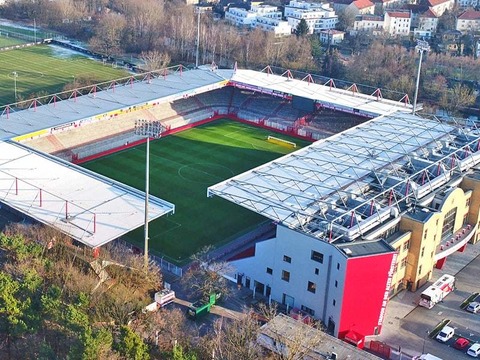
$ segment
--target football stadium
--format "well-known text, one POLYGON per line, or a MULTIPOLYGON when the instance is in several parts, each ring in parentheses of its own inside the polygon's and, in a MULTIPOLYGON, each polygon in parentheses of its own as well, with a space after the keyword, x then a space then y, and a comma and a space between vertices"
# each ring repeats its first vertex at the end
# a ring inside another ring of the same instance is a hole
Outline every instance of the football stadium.
POLYGON ((289 309, 295 308, 324 322, 327 331, 359 347, 365 346, 365 337, 380 334, 389 298, 404 289, 415 291, 432 278, 434 268, 441 269, 448 256, 480 240, 477 228, 480 221, 480 132, 475 122, 451 118, 446 120, 414 114, 407 95, 397 100, 384 99, 379 88, 370 94, 361 94, 355 84, 339 89, 333 80, 324 80, 308 74, 275 73, 268 66, 261 71, 204 66, 190 70, 177 66, 37 98, 20 107, 15 104, 4 106, 0 114, 0 195, 3 207, 57 229, 89 248, 98 249, 111 241, 124 241, 140 251, 144 243, 143 224, 149 223, 150 254, 165 269, 180 275, 190 256, 207 245, 213 245, 234 270, 227 278, 289 309), (148 211, 145 203, 148 178, 148 211))
MULTIPOLYGON (((150 226, 150 252, 181 266, 191 255, 206 245, 221 246, 252 231, 252 236, 258 236, 257 227, 269 221, 261 215, 217 198, 206 198, 207 187, 306 146, 312 142, 366 121, 373 113, 368 105, 362 114, 342 112, 333 106, 320 105, 312 99, 291 94, 294 88, 273 91, 247 83, 259 74, 266 76, 268 82, 276 78, 313 88, 319 87, 312 78, 294 80, 290 73, 275 76, 268 67, 261 73, 247 71, 246 83, 229 83, 233 74, 241 74, 244 70, 213 70, 209 67, 187 71, 180 66, 74 90, 68 93, 56 94, 33 100, 25 110, 16 109, 15 104, 5 106, 1 115, 9 126, 4 129, 4 137, 12 143, 19 143, 53 159, 81 165, 84 171, 88 170, 140 191, 145 190, 145 139, 135 133, 136 120, 160 121, 162 128, 161 138, 151 142, 150 159, 150 194, 175 205, 175 215, 152 219, 150 226)), ((143 227, 138 227, 122 234, 122 239, 141 248, 143 244, 143 227)), ((322 87, 329 91, 355 95, 365 103, 364 96, 351 90, 338 90, 330 83, 322 87)), ((96 232, 102 227, 96 224, 101 215, 85 210, 92 217, 88 224, 92 228, 94 216, 96 232)), ((80 243, 90 234, 82 225, 76 231, 84 230, 80 243)), ((399 106, 405 108, 405 104, 390 102, 387 106, 399 106)), ((78 215, 68 214, 73 219, 78 219, 78 215)), ((33 214, 26 214, 42 221, 33 214)), ((17 182, 23 178, 15 177, 17 182)))

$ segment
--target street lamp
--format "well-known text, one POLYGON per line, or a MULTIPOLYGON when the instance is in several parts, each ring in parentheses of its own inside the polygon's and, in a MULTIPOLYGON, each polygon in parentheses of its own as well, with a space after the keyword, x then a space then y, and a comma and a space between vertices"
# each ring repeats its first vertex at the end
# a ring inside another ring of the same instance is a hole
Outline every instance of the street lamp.
POLYGON ((17 100, 17 81, 18 73, 15 71, 12 72, 12 73, 14 80, 14 89, 15 103, 17 100))
POLYGON ((412 113, 415 114, 416 110, 418 93, 419 84, 422 60, 424 51, 429 51, 430 47, 427 41, 421 40, 417 40, 417 45, 415 48, 420 54, 417 76, 416 81, 415 93, 414 98, 413 109, 412 113))
POLYGON ((149 215, 149 155, 150 150, 149 147, 149 142, 150 138, 160 138, 161 134, 164 129, 163 125, 158 121, 151 121, 143 119, 137 119, 135 123, 134 131, 136 135, 146 137, 146 162, 145 185, 145 208, 144 231, 144 261, 145 271, 148 272, 148 247, 149 235, 148 231, 149 215))

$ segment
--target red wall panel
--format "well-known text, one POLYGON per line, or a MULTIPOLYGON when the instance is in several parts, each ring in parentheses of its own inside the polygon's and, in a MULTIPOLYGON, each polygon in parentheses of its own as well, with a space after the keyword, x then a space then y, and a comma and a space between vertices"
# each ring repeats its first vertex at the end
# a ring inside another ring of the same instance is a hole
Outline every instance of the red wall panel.
POLYGON ((364 336, 374 335, 376 326, 380 332, 388 299, 389 291, 393 274, 393 270, 397 253, 380 254, 347 259, 347 265, 339 327, 338 337, 343 339, 349 331, 353 331, 364 336))

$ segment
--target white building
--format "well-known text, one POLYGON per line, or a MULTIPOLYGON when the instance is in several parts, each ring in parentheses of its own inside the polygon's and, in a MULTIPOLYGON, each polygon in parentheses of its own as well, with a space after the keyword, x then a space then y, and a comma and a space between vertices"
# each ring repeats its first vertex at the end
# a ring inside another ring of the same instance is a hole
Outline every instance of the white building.
POLYGON ((384 19, 384 31, 392 36, 408 36, 410 32, 410 28, 411 22, 410 12, 392 11, 386 11, 384 19))
POLYGON ((383 31, 384 24, 384 20, 383 16, 371 15, 357 15, 355 19, 353 26, 354 31, 362 31, 371 32, 375 34, 383 31))
POLYGON ((304 19, 309 27, 309 34, 318 33, 323 30, 334 29, 338 21, 338 17, 332 7, 328 3, 320 4, 316 4, 292 0, 289 4, 285 6, 285 16, 290 26, 294 29, 296 28, 302 19, 304 19))
POLYGON ((259 17, 264 17, 281 20, 282 15, 280 11, 279 11, 277 7, 268 5, 253 5, 250 10, 248 10, 241 8, 230 8, 225 14, 225 19, 230 22, 237 26, 255 26, 256 19, 259 17))
POLYGON ((456 29, 456 30, 460 31, 464 33, 472 31, 479 31, 480 29, 480 11, 468 10, 463 13, 457 18, 456 29))
POLYGON ((336 45, 340 43, 344 40, 345 32, 337 30, 324 30, 319 33, 321 43, 324 44, 336 45))
POLYGON ((437 16, 441 16, 447 10, 452 10, 455 4, 455 0, 428 0, 427 3, 428 5, 437 16))
POLYGON ((429 8, 426 12, 418 16, 418 27, 414 29, 415 38, 431 38, 436 31, 438 23, 438 18, 433 11, 429 8))
POLYGON ((256 20, 252 26, 268 32, 273 32, 276 37, 287 36, 292 35, 292 28, 287 21, 281 20, 274 18, 266 17, 262 16, 256 18, 256 20))
POLYGON ((467 8, 475 8, 479 6, 480 6, 480 0, 458 0, 457 2, 460 8, 466 9, 467 8))

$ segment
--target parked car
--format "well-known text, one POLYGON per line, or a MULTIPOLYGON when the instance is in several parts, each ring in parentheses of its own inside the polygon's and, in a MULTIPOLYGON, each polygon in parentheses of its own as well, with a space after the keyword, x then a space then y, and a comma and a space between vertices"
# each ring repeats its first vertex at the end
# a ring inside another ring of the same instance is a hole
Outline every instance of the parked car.
POLYGON ((446 342, 453 337, 454 333, 455 333, 454 328, 448 326, 444 326, 442 330, 437 334, 436 339, 441 342, 445 343, 446 342))
POLYGON ((466 309, 468 311, 473 313, 477 313, 480 312, 480 302, 471 302, 466 309))
POLYGON ((463 350, 467 348, 470 343, 467 339, 460 337, 455 342, 453 346, 457 349, 459 350, 463 350))
POLYGON ((474 357, 479 357, 480 355, 480 343, 474 343, 467 351, 467 355, 474 357))

